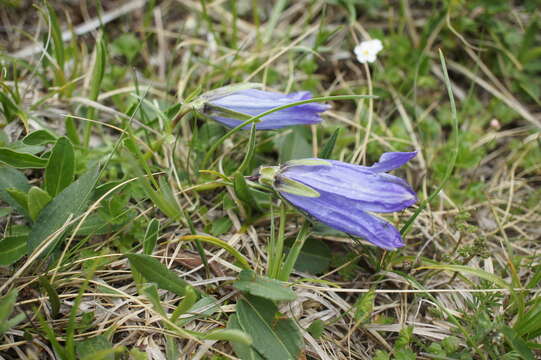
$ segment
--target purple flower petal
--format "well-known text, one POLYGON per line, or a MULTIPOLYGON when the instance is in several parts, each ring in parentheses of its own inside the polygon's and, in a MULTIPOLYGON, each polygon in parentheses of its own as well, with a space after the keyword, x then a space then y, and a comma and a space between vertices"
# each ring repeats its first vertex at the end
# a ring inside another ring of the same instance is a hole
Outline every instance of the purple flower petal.
POLYGON ((395 249, 404 245, 403 241, 397 229, 389 223, 381 219, 367 213, 361 209, 362 205, 353 200, 345 198, 338 199, 328 194, 323 194, 317 198, 306 197, 285 193, 280 194, 293 205, 326 225, 349 234, 363 238, 372 243, 384 249, 395 249))
POLYGON ((265 184, 271 184, 280 195, 304 213, 331 227, 347 233, 361 237, 383 248, 392 249, 403 246, 403 242, 398 230, 389 223, 368 212, 390 212, 399 211, 414 204, 417 200, 415 193, 409 184, 402 179, 385 173, 404 164, 417 153, 411 153, 387 153, 382 155, 379 162, 370 167, 355 165, 333 160, 311 159, 295 160, 274 169, 273 176, 265 176, 265 184), (306 186, 315 191, 306 194, 319 194, 319 196, 309 196, 302 192, 296 191, 290 191, 288 187, 281 185, 291 180, 306 186))
POLYGON ((380 157, 379 162, 374 164, 369 168, 373 171, 378 172, 387 172, 402 166, 417 155, 416 151, 412 152, 389 152, 385 153, 380 157))
POLYGON ((331 195, 339 201, 346 199, 354 200, 363 210, 384 213, 399 211, 414 204, 417 200, 415 192, 407 183, 398 177, 383 173, 377 173, 367 167, 350 164, 332 160, 326 160, 331 166, 320 165, 316 166, 285 166, 280 175, 304 184, 323 194, 331 195))
MULTIPOLYGON (((288 95, 284 94, 253 89, 246 89, 218 98, 209 101, 210 106, 216 106, 224 108, 251 116, 255 116, 274 108, 303 100, 311 99, 311 93, 306 91, 292 93, 288 95)), ((263 117, 259 123, 257 123, 256 128, 262 130, 278 129, 283 127, 296 125, 317 124, 322 120, 318 114, 330 108, 326 104, 310 103, 292 107, 278 111, 263 117)), ((237 126, 243 122, 238 119, 219 116, 211 112, 207 115, 225 125, 231 127, 237 126)), ((250 125, 243 128, 249 129, 250 125)))

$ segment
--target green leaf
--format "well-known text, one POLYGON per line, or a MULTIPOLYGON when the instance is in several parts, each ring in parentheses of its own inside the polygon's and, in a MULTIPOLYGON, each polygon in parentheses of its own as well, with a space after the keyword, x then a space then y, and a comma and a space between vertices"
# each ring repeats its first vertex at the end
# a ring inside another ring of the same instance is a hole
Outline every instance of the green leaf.
POLYGON ((291 301, 295 299, 296 295, 293 290, 284 286, 282 282, 262 276, 257 275, 256 273, 250 270, 242 270, 239 276, 239 280, 235 281, 233 285, 239 290, 252 295, 275 301, 291 301))
POLYGON ((159 288, 168 290, 180 296, 185 296, 186 287, 190 285, 179 277, 165 266, 155 259, 150 256, 142 254, 127 254, 130 264, 147 280, 156 283, 159 288))
POLYGON ((213 221, 211 227, 211 231, 210 229, 211 234, 215 236, 219 236, 229 231, 233 225, 231 221, 228 217, 222 217, 213 221))
POLYGON ((254 198, 249 188, 243 175, 237 172, 234 177, 234 190, 236 195, 241 202, 245 205, 245 209, 249 212, 248 214, 249 216, 252 208, 257 208, 257 203, 254 198))
POLYGON ((23 138, 22 142, 27 145, 43 145, 56 142, 57 138, 58 137, 47 130, 38 130, 32 132, 23 138))
POLYGON ((4 323, 8 319, 12 312, 15 304, 18 293, 16 289, 11 289, 5 296, 0 298, 0 324, 4 323))
POLYGON ((51 196, 46 192, 39 187, 33 186, 29 191, 27 196, 28 202, 28 211, 30 216, 32 220, 36 219, 41 211, 51 200, 51 196))
POLYGON ((26 318, 25 314, 21 313, 10 319, 9 318, 14 308, 16 301, 18 293, 16 289, 11 289, 4 297, 0 298, 0 335, 4 335, 3 334, 26 318))
POLYGON ((319 156, 321 158, 326 159, 330 158, 334 149, 336 142, 337 139, 340 132, 341 128, 337 128, 333 133, 330 139, 326 143, 324 148, 320 151, 319 156))
POLYGON ((30 154, 22 152, 18 152, 8 148, 2 147, 0 150, 0 161, 8 165, 13 167, 22 169, 33 168, 43 168, 46 166, 47 160, 30 154))
POLYGON ((107 339, 105 335, 98 335, 98 336, 80 341, 76 343, 76 351, 78 359, 88 359, 95 360, 99 359, 114 360, 114 352, 104 354, 99 357, 97 355, 99 352, 100 354, 105 350, 112 350, 113 348, 112 343, 107 339))
POLYGON ((22 214, 27 215, 26 211, 16 200, 12 198, 6 190, 10 188, 15 188, 25 193, 29 191, 30 185, 25 175, 19 171, 15 169, 7 167, 0 167, 0 200, 4 201, 12 207, 22 214))
POLYGON ((301 159, 308 158, 312 157, 312 148, 306 139, 303 133, 303 129, 297 127, 293 127, 290 133, 285 136, 277 141, 279 157, 279 162, 284 163, 290 160, 297 159, 301 159))
POLYGON ((429 264, 421 267, 418 269, 424 269, 445 270, 457 272, 462 273, 462 274, 466 273, 477 276, 481 278, 491 282, 503 288, 511 288, 512 286, 499 277, 491 273, 478 269, 462 265, 435 265, 429 264))
POLYGON ((60 137, 57 141, 51 152, 45 171, 45 188, 50 195, 54 197, 70 184, 72 183, 74 177, 75 167, 75 156, 72 144, 67 137, 60 137))
MULTIPOLYGON (((252 347, 248 345, 243 342, 236 342, 235 340, 231 340, 231 344, 235 353, 240 359, 245 360, 264 360, 264 358, 255 351, 252 347)), ((229 317, 229 320, 227 326, 228 329, 241 330, 241 328, 237 315, 234 314, 229 317)))
POLYGON ((147 285, 142 288, 142 292, 147 298, 151 303, 155 311, 157 312, 164 317, 166 317, 166 313, 161 304, 160 298, 157 289, 155 282, 150 284, 145 284, 147 285))
POLYGON ((315 319, 310 325, 307 330, 313 337, 317 339, 321 337, 325 328, 325 322, 320 319, 315 319))
POLYGON ((219 310, 219 304, 214 297, 206 295, 202 297, 186 311, 186 314, 192 314, 189 316, 180 317, 177 323, 179 326, 183 326, 196 319, 202 318, 210 316, 219 310))
MULTIPOLYGON (((295 269, 302 272, 306 272, 312 274, 321 274, 328 271, 331 259, 331 251, 328 245, 323 241, 313 238, 308 238, 305 242, 297 259, 294 266, 295 269)), ((292 243, 288 243, 289 247, 291 247, 292 243)))
POLYGON ((116 38, 112 44, 112 48, 115 52, 119 53, 127 58, 130 63, 137 54, 139 53, 142 46, 142 42, 135 35, 131 33, 124 33, 116 38))
POLYGON ((236 329, 223 329, 217 330, 211 332, 204 336, 200 339, 211 340, 224 340, 242 344, 247 346, 251 345, 253 341, 251 337, 243 331, 236 329))
POLYGON ((160 224, 159 220, 153 218, 149 223, 146 230, 143 242, 143 253, 147 255, 151 255, 156 245, 158 237, 159 232, 160 224))
POLYGON ((15 200, 18 205, 26 212, 24 213, 28 213, 28 195, 27 193, 15 188, 9 188, 5 190, 11 197, 11 198, 15 200))
POLYGON ((502 326, 501 331, 504 335, 506 339, 515 351, 521 355, 521 359, 528 360, 533 360, 536 358, 526 342, 514 329, 507 326, 502 326))
MULTIPOLYGON (((95 186, 99 176, 98 165, 95 165, 86 172, 77 180, 71 184, 55 197, 41 212, 31 230, 28 240, 28 251, 30 252, 37 248, 45 239, 62 227, 71 216, 78 216, 85 208, 95 186)), ((46 254, 52 250, 55 245, 52 245, 46 254)), ((55 243, 61 239, 59 235, 55 243)))
POLYGON ((238 321, 242 329, 252 337, 253 341, 252 347, 268 360, 295 360, 297 359, 303 345, 302 336, 295 322, 291 319, 275 318, 277 311, 276 305, 269 300, 257 297, 247 296, 246 299, 240 300, 237 304, 237 313, 238 321))
POLYGON ((0 240, 0 266, 8 266, 14 263, 26 254, 26 244, 27 236, 9 236, 0 240))
POLYGON ((40 285, 44 288, 47 293, 49 297, 49 303, 51 304, 52 314, 53 318, 56 318, 58 316, 60 308, 60 302, 58 294, 56 290, 51 284, 48 278, 44 276, 43 276, 39 278, 40 285))
POLYGON ((192 286, 187 286, 185 289, 185 296, 184 298, 174 311, 170 319, 172 322, 176 322, 178 318, 189 310, 193 307, 197 299, 197 295, 195 291, 192 286))

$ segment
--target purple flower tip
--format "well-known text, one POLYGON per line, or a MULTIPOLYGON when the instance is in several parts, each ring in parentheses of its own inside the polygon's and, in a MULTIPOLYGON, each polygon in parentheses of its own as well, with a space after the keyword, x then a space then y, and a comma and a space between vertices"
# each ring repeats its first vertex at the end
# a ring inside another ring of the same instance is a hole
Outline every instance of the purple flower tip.
POLYGON ((271 184, 277 192, 290 203, 304 213, 333 228, 355 236, 361 237, 382 248, 391 249, 402 247, 404 243, 398 230, 388 222, 372 214, 372 212, 385 213, 400 211, 416 203, 417 199, 416 194, 408 183, 401 178, 385 173, 403 165, 415 156, 417 152, 391 152, 383 154, 378 162, 369 167, 356 165, 332 160, 312 159, 296 160, 274 168, 271 184), (307 186, 312 193, 305 192, 307 186), (285 187, 280 184, 287 183, 285 187), (301 185, 295 187, 296 183, 301 185), (289 190, 293 187, 294 191, 289 190))
MULTIPOLYGON (((219 122, 231 128, 239 125, 250 117, 255 116, 277 107, 312 98, 311 92, 306 91, 296 92, 288 94, 258 90, 259 89, 244 89, 216 98, 210 99, 207 103, 205 110, 206 115, 219 122)), ((261 118, 259 123, 256 124, 256 129, 261 130, 268 130, 277 129, 289 126, 298 125, 316 124, 322 121, 320 114, 331 106, 317 103, 308 103, 277 111, 261 118)), ((244 129, 249 129, 250 125, 244 127, 244 129)))

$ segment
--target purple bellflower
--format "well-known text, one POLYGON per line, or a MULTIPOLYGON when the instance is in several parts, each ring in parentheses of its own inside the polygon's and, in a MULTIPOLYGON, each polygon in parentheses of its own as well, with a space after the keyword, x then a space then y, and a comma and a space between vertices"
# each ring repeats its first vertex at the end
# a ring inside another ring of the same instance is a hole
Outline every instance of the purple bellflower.
POLYGON ((293 160, 280 166, 261 167, 259 181, 263 184, 273 187, 281 196, 300 211, 330 227, 364 239, 384 249, 395 249, 404 245, 400 233, 394 226, 371 213, 387 213, 400 211, 414 204, 417 200, 416 194, 408 183, 401 178, 385 173, 403 165, 416 156, 416 152, 389 152, 383 154, 378 162, 369 167, 356 165, 333 160, 313 159, 293 160))
MULTIPOLYGON (((221 123, 226 126, 233 128, 252 117, 277 107, 312 98, 311 92, 303 91, 285 94, 249 88, 235 91, 214 91, 208 96, 203 109, 203 114, 221 123)), ((316 124, 321 122, 322 120, 319 114, 329 108, 329 105, 314 103, 308 103, 277 111, 261 118, 256 125, 256 130, 271 130, 296 125, 316 124)), ((251 125, 247 125, 242 129, 250 129, 251 125)))

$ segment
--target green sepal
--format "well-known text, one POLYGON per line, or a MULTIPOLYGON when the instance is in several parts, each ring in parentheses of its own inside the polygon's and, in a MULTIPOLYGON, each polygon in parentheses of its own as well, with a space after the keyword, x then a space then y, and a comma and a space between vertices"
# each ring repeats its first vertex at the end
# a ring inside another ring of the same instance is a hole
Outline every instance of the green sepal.
POLYGON ((278 192, 286 192, 295 195, 306 197, 315 198, 320 196, 320 193, 312 188, 297 181, 282 177, 279 180, 279 184, 274 187, 278 192))
POLYGON ((287 162, 283 165, 283 168, 285 168, 293 166, 331 166, 333 165, 329 162, 325 160, 319 159, 298 159, 294 160, 291 160, 287 162))
POLYGON ((259 183, 263 185, 266 185, 272 187, 274 186, 275 178, 276 175, 279 170, 279 166, 262 166, 259 170, 259 183))

